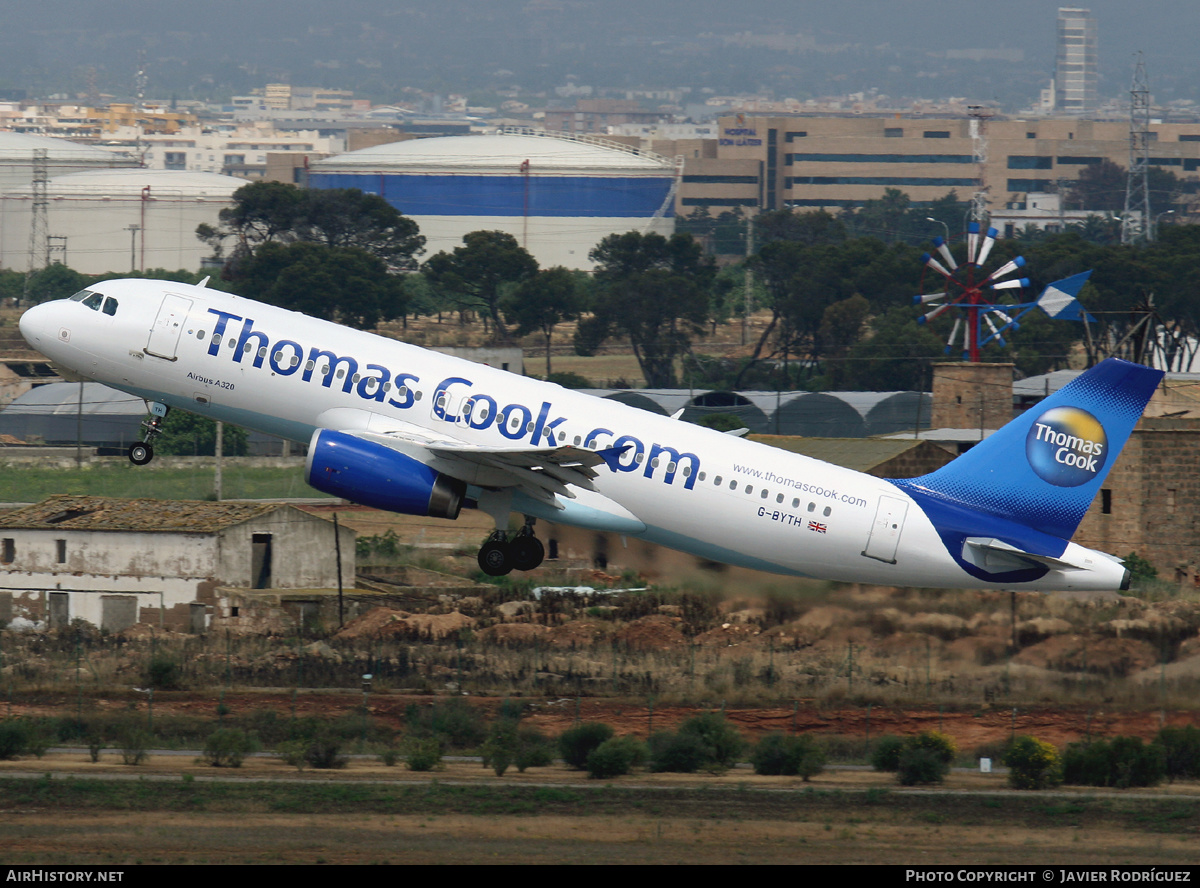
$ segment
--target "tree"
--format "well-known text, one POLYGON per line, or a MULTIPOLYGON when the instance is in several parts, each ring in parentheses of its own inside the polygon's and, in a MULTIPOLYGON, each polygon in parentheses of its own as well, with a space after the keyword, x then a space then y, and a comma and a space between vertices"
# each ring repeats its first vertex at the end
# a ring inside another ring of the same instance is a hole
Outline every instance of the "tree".
POLYGON ((324 244, 334 247, 356 247, 379 257, 393 270, 414 270, 417 266, 416 256, 423 252, 425 240, 414 221, 403 215, 380 196, 355 189, 309 189, 304 192, 299 216, 294 227, 294 234, 298 240, 324 244))
POLYGON ((616 333, 628 336, 648 387, 672 387, 675 382, 674 360, 690 348, 691 338, 702 334, 709 314, 709 292, 715 276, 715 265, 690 235, 676 234, 669 239, 657 234, 632 231, 605 237, 589 255, 595 263, 596 300, 593 317, 581 324, 580 337, 600 341, 616 333))
POLYGON ((223 255, 224 240, 231 237, 236 241, 235 255, 251 252, 261 243, 282 239, 289 239, 301 214, 303 194, 299 188, 285 183, 262 181, 243 186, 233 193, 233 206, 219 211, 220 228, 205 224, 197 227, 197 238, 213 247, 215 255, 223 255))
POLYGON ((1103 159, 1098 163, 1086 165, 1080 172, 1075 180, 1067 185, 1066 196, 1066 206, 1070 209, 1119 214, 1123 211, 1126 191, 1127 177, 1125 169, 1108 159, 1103 159))
POLYGON ((239 265, 235 286, 240 295, 362 329, 372 329, 382 320, 398 317, 403 311, 405 293, 400 278, 389 274, 383 260, 356 247, 333 247, 309 243, 282 244, 271 242, 261 245, 254 255, 239 265))
POLYGON ((94 282, 95 278, 84 275, 58 263, 54 263, 35 272, 29 277, 27 291, 29 301, 34 304, 52 300, 65 299, 94 282))
POLYGON ((925 390, 929 384, 929 366, 933 361, 944 360, 944 342, 929 326, 918 324, 911 306, 896 308, 875 317, 868 323, 868 332, 849 352, 844 370, 839 378, 848 390, 872 391, 925 390))
POLYGON ((754 234, 756 245, 762 246, 780 240, 809 245, 842 243, 847 237, 845 225, 826 211, 798 212, 788 209, 763 212, 755 220, 754 234))
POLYGON ((434 287, 455 298, 462 308, 477 309, 485 313, 492 321, 497 339, 504 342, 509 337, 501 319, 500 303, 504 284, 519 284, 538 272, 538 263, 509 233, 498 231, 474 231, 463 236, 464 246, 455 248, 452 253, 440 252, 427 260, 421 270, 434 287))
MULTIPOLYGON (((181 410, 172 410, 162 425, 162 433, 154 445, 157 452, 166 455, 190 455, 215 456, 216 423, 211 419, 181 410)), ((247 453, 247 431, 237 426, 225 424, 222 431, 222 449, 225 456, 241 456, 247 453)))
POLYGON ((583 306, 577 273, 561 266, 540 271, 517 286, 515 290, 501 300, 501 307, 508 322, 517 325, 517 335, 525 335, 538 330, 544 337, 547 379, 551 374, 551 341, 554 327, 562 321, 577 318, 583 306))
POLYGON ((334 247, 356 247, 379 257, 392 269, 409 270, 416 268, 416 256, 423 251, 424 241, 415 222, 404 216, 379 195, 365 193, 358 189, 301 189, 289 184, 263 181, 247 184, 233 194, 234 205, 219 213, 220 226, 199 225, 196 237, 213 247, 215 255, 223 256, 225 241, 232 238, 235 243, 232 257, 240 262, 266 243, 312 242, 334 247))
POLYGON ((827 374, 831 388, 837 390, 843 387, 846 373, 844 361, 852 347, 858 343, 870 312, 870 304, 862 295, 855 294, 849 298, 826 306, 819 330, 821 350, 825 357, 828 369, 827 374))

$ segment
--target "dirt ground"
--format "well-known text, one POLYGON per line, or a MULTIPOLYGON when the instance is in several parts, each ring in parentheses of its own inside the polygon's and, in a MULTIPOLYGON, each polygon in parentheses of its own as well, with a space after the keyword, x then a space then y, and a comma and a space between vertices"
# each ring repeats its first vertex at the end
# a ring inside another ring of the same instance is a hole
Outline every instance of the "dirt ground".
MULTIPOLYGON (((907 735, 934 729, 952 736, 960 750, 969 751, 985 745, 1005 743, 1013 734, 1031 734, 1061 747, 1088 736, 1137 736, 1149 741, 1164 724, 1200 726, 1200 712, 1101 710, 1033 707, 1016 710, 980 707, 961 710, 848 706, 844 708, 819 707, 801 700, 774 708, 727 707, 724 714, 752 743, 775 731, 839 735, 855 738, 874 738, 884 734, 907 735)), ((526 722, 553 737, 580 721, 599 721, 609 724, 618 735, 629 734, 645 739, 652 732, 671 729, 700 710, 692 706, 648 705, 643 701, 583 697, 527 700, 526 722)), ((357 712, 363 701, 360 693, 337 691, 278 692, 226 692, 220 699, 229 712, 242 714, 259 709, 274 710, 281 716, 337 718, 357 712)), ((175 714, 215 718, 218 701, 216 694, 159 691, 154 698, 154 716, 175 714)), ((400 732, 405 711, 410 704, 431 704, 440 697, 376 693, 367 698, 371 717, 400 732)), ((51 716, 74 710, 75 698, 43 697, 35 702, 13 701, 5 711, 14 716, 51 716)), ((99 698, 86 704, 93 711, 145 711, 145 698, 131 694, 127 697, 99 698)), ((504 702, 499 698, 466 698, 492 713, 504 702)))

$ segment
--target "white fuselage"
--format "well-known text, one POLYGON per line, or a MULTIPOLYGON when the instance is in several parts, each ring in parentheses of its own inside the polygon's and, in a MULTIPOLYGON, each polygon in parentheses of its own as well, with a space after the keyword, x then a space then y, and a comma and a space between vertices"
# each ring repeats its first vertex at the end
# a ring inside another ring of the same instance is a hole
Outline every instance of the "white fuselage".
MULTIPOLYGON (((22 333, 40 352, 79 374, 152 401, 305 443, 320 428, 378 431, 409 425, 451 441, 490 446, 564 444, 593 449, 626 447, 615 467, 600 466, 594 492, 582 490, 561 512, 515 498, 512 510, 556 521, 624 532, 710 559, 779 573, 875 584, 981 588, 990 585, 970 576, 955 562, 917 501, 888 481, 792 453, 482 365, 206 288, 127 279, 90 288, 118 301, 112 315, 80 302, 60 301, 32 308, 21 320, 22 333)), ((1123 569, 1108 557, 1068 543, 1071 555, 1095 564, 1095 570, 1051 570, 1037 582, 1014 584, 1029 589, 1111 589, 1119 585, 1123 569)))

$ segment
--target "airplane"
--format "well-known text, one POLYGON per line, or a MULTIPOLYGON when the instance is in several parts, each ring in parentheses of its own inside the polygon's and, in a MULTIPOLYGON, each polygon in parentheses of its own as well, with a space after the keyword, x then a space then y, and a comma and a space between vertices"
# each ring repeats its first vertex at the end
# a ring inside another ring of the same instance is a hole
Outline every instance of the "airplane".
POLYGON ((1131 577, 1118 558, 1069 541, 1163 375, 1161 371, 1111 358, 1095 367, 942 468, 916 479, 882 479, 668 417, 208 288, 164 281, 131 279, 100 282, 70 297, 29 308, 19 321, 27 343, 65 369, 144 399, 150 408, 144 436, 127 454, 135 465, 148 463, 167 411, 181 409, 308 444, 306 480, 315 490, 396 513, 455 519, 464 506, 476 507, 494 519, 495 529, 478 552, 480 568, 493 576, 538 567, 545 551, 534 530, 537 519, 640 538, 707 559, 784 575, 893 586, 1044 590, 1125 590, 1131 577), (509 533, 511 515, 525 516, 522 527, 509 533))

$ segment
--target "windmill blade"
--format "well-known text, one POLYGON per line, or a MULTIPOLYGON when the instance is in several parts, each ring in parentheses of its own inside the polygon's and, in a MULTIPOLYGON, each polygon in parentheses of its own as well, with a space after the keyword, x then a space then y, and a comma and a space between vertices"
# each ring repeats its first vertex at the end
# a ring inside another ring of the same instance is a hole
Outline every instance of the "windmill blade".
POLYGON ((954 325, 947 341, 946 350, 948 354, 954 343, 954 342, 958 335, 963 322, 961 318, 955 320, 954 325))
POLYGON ((939 236, 934 239, 934 244, 938 252, 942 257, 947 267, 952 271, 957 269, 957 264, 949 248, 949 245, 945 239, 939 236))
POLYGON ((949 304, 944 304, 929 312, 917 320, 918 324, 925 324, 935 319, 952 306, 949 304))
POLYGON ((1021 278, 988 285, 991 290, 1023 289, 1030 286, 1030 279, 1026 278, 1021 278))
POLYGON ((977 262, 981 266, 985 263, 995 243, 999 233, 997 229, 989 227, 987 231, 986 236, 983 240, 977 262))
POLYGON ((921 259, 923 264, 936 271, 944 277, 951 278, 951 273, 929 253, 923 253, 921 259))
POLYGON ((994 280, 997 280, 1026 266, 1026 261, 1023 256, 1019 256, 999 268, 985 279, 983 283, 985 285, 994 280))
POLYGON ((947 295, 947 291, 944 290, 936 293, 921 295, 914 295, 913 300, 914 304, 927 304, 938 299, 943 298, 947 295))
POLYGON ((1001 345, 1005 344, 1000 332, 991 318, 989 313, 984 315, 984 320, 988 327, 992 335, 1001 345))
POLYGON ((970 222, 968 228, 968 247, 967 254, 968 262, 972 264, 977 264, 976 258, 979 242, 979 236, 980 226, 978 222, 970 222))

